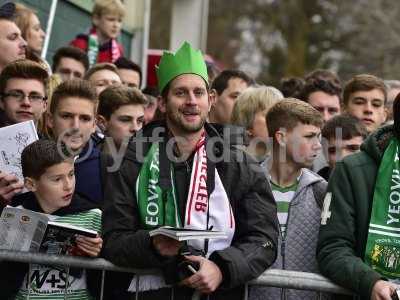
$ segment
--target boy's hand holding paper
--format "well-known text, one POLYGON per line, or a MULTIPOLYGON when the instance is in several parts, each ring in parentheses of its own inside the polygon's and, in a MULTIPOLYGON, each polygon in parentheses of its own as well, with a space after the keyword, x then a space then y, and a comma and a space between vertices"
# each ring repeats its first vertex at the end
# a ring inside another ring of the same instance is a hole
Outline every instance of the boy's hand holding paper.
POLYGON ((11 200, 14 196, 22 191, 24 187, 24 183, 16 176, 15 175, 0 171, 0 204, 4 206, 10 204, 11 200))

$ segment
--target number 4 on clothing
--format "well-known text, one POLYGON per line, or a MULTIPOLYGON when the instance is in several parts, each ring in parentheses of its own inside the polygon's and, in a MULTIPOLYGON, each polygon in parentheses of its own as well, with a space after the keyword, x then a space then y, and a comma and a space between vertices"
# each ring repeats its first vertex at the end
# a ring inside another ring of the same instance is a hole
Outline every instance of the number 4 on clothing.
POLYGON ((321 215, 321 225, 326 225, 327 223, 327 221, 331 216, 330 206, 332 197, 332 193, 330 192, 328 193, 327 193, 324 199, 323 207, 321 215))

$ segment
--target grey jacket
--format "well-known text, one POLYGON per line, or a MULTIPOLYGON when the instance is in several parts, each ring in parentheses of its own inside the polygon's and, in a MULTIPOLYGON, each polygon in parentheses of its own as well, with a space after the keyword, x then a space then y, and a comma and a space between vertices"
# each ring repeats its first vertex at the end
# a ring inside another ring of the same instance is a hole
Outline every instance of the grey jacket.
MULTIPOLYGON (((307 169, 303 169, 297 190, 289 206, 289 210, 286 231, 286 236, 284 240, 279 234, 278 247, 278 253, 277 260, 270 268, 319 273, 316 258, 316 247, 320 221, 321 209, 319 204, 321 195, 315 195, 317 189, 312 185, 318 185, 318 190, 326 191, 327 183, 322 177, 307 169)), ((289 300, 300 299, 316 299, 318 293, 310 291, 293 290, 259 286, 249 289, 249 300, 274 299, 285 299, 289 300)))

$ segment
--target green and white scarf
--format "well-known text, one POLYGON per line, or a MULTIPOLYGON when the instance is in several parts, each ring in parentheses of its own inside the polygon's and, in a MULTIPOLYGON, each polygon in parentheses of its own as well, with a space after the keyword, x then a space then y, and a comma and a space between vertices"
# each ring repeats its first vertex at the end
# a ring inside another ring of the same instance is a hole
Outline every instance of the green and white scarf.
POLYGON ((365 255, 365 262, 369 265, 377 272, 390 279, 400 279, 400 166, 398 152, 399 154, 399 142, 396 138, 392 138, 384 153, 378 172, 374 193, 372 207, 368 236, 365 255))
POLYGON ((141 223, 145 229, 153 229, 162 226, 169 226, 178 228, 182 227, 177 205, 177 198, 175 189, 173 167, 170 174, 171 177, 172 187, 168 189, 162 189, 159 185, 160 166, 159 159, 159 146, 157 142, 151 146, 140 171, 136 184, 136 194, 139 210, 141 223))
MULTIPOLYGON (((97 63, 99 48, 100 47, 96 30, 93 26, 89 31, 88 38, 88 46, 87 53, 89 62, 89 66, 91 67, 97 63)), ((121 53, 117 42, 114 38, 110 40, 111 46, 111 62, 114 63, 121 55, 121 53)))

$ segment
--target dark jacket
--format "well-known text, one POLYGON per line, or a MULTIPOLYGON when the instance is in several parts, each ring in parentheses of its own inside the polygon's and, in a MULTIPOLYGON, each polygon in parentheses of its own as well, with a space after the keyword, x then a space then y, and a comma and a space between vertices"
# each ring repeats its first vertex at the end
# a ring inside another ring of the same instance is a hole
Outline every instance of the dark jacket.
MULTIPOLYGON (((276 211, 276 206, 268 183, 262 169, 244 153, 239 153, 225 143, 214 126, 206 124, 206 141, 212 138, 219 138, 221 142, 211 149, 217 157, 224 155, 230 155, 227 162, 214 163, 208 159, 207 178, 208 195, 212 193, 214 186, 214 171, 216 166, 231 204, 236 223, 236 229, 231 246, 223 250, 213 252, 209 258, 218 265, 223 275, 223 280, 218 296, 210 299, 240 299, 241 295, 235 290, 222 290, 237 287, 258 276, 276 260, 277 248, 278 225, 276 211), (238 158, 241 154, 243 161, 239 162, 238 158)), ((104 254, 106 258, 119 265, 138 268, 162 268, 166 262, 153 250, 149 233, 140 222, 135 193, 135 183, 142 164, 137 158, 146 154, 151 143, 147 142, 139 144, 137 136, 130 144, 120 170, 110 175, 105 193, 106 200, 103 214, 104 254)), ((176 177, 178 200, 181 216, 184 216, 187 192, 189 187, 191 163, 183 163, 173 165, 176 177)), ((167 158, 162 156, 163 151, 160 150, 160 182, 169 177, 169 173, 164 171, 169 165, 167 158)), ((147 127, 143 133, 144 137, 151 136, 154 128, 160 126, 165 128, 164 124, 154 123, 152 127, 147 127)))
MULTIPOLYGON (((75 192, 81 195, 93 203, 96 207, 101 209, 103 205, 104 188, 107 176, 107 167, 112 165, 111 157, 107 154, 101 152, 98 148, 98 141, 93 135, 91 139, 80 154, 74 165, 76 180, 75 192)), ((12 206, 17 206, 22 204, 30 196, 26 194, 19 194, 13 197, 12 202, 12 206)))
MULTIPOLYGON (((9 261, 0 261, 0 283, 1 299, 14 299, 14 298, 22 284, 25 276, 29 269, 29 265, 28 264, 9 261)), ((70 205, 60 209, 52 214, 60 216, 86 211, 97 207, 90 201, 89 201, 80 195, 75 193, 70 205)), ((97 299, 99 295, 101 277, 101 273, 99 271, 87 270, 87 287, 91 295, 97 299)), ((24 202, 22 204, 23 207, 32 211, 43 212, 33 193, 29 192, 25 194, 24 202)), ((80 270, 71 269, 70 273, 81 272, 80 270)))
POLYGON ((321 273, 340 285, 353 291, 363 299, 369 299, 374 283, 383 277, 363 262, 368 232, 374 191, 377 173, 384 152, 393 133, 393 129, 391 125, 382 128, 370 135, 362 145, 360 152, 349 156, 337 163, 330 178, 327 193, 332 195, 330 207, 331 216, 327 219, 327 224, 320 226, 319 240, 317 248, 317 257, 321 273))

